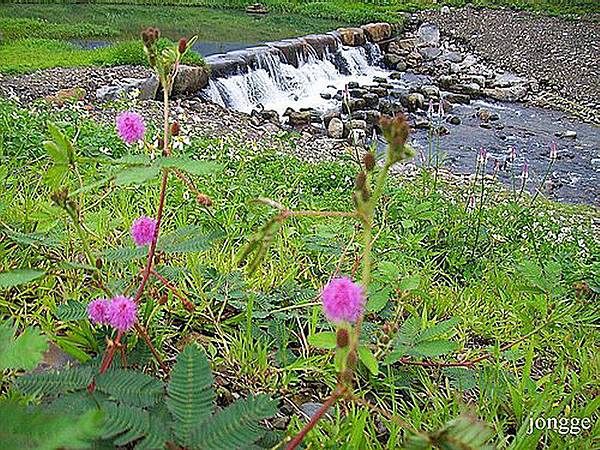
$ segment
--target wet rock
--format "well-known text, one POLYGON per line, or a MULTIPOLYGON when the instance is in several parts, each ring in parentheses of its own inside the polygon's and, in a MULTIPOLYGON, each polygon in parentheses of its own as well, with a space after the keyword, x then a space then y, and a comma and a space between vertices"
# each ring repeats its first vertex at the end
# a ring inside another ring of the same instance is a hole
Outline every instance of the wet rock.
POLYGON ((389 39, 392 35, 392 28, 390 24, 381 22, 383 23, 373 23, 365 25, 361 27, 364 31, 364 33, 369 41, 374 42, 380 42, 386 39, 389 39))
POLYGON ((449 86, 447 89, 452 92, 472 96, 477 96, 481 94, 482 89, 480 85, 476 83, 459 83, 449 86))
POLYGON ((469 104, 470 102, 470 97, 467 95, 455 93, 446 92, 442 94, 443 98, 452 104, 469 104))
POLYGON ((381 99, 379 105, 379 109, 382 115, 393 116, 398 112, 402 111, 402 108, 397 104, 391 101, 386 99, 381 99))
POLYGON ((490 119, 491 115, 490 111, 484 108, 482 108, 477 112, 477 116, 480 120, 484 122, 488 122, 490 119))
POLYGON ((143 79, 129 78, 125 78, 116 84, 99 88, 96 92, 96 99, 103 101, 113 101, 124 97, 137 91, 139 91, 139 100, 154 100, 157 96, 159 86, 159 82, 157 76, 153 76, 143 79))
POLYGON ((462 121, 461 121, 460 117, 456 116, 451 116, 448 118, 448 122, 453 125, 460 125, 462 121))
POLYGON ((320 96, 322 98, 325 100, 330 100, 332 98, 332 94, 330 93, 321 93, 320 96))
POLYGON ((341 116, 340 112, 338 111, 329 111, 321 117, 323 123, 326 129, 328 126, 330 122, 333 118, 340 118, 341 116))
POLYGON ((397 64, 402 61, 403 61, 403 58, 395 54, 389 53, 388 53, 384 55, 383 61, 386 66, 391 69, 396 69, 397 64))
POLYGON ((390 79, 394 80, 398 80, 402 79, 402 73, 399 71, 395 71, 397 72, 392 72, 389 76, 390 79))
POLYGON ((404 56, 408 55, 409 51, 400 47, 400 46, 397 41, 392 41, 387 47, 386 52, 400 56, 404 56))
POLYGON ((409 111, 413 112, 419 109, 423 109, 425 104, 425 99, 423 95, 419 93, 413 93, 408 95, 406 99, 407 105, 409 111))
POLYGON ((358 110, 360 111, 356 111, 352 112, 351 117, 353 119, 361 120, 365 120, 366 121, 367 116, 367 112, 363 110, 358 110))
POLYGON ((422 55, 417 51, 413 51, 407 56, 406 61, 406 66, 409 67, 417 67, 422 63, 423 59, 422 55))
POLYGON ((480 122, 480 127, 483 128, 488 129, 492 129, 492 124, 491 124, 488 122, 482 122, 481 124, 480 122))
POLYGON ((423 117, 419 116, 415 118, 414 123, 414 127, 417 129, 427 129, 430 127, 430 123, 428 119, 427 119, 423 117))
POLYGON ((347 102, 348 103, 343 105, 344 110, 346 113, 350 113, 354 111, 361 110, 365 108, 365 101, 362 99, 351 99, 347 102))
POLYGON ((513 102, 523 100, 527 93, 527 86, 522 84, 504 88, 498 88, 484 89, 483 94, 487 96, 496 100, 509 102, 513 102))
POLYGON ((449 6, 445 5, 440 9, 440 13, 443 14, 450 14, 451 11, 449 6))
POLYGON ((463 61, 463 56, 456 52, 450 51, 445 51, 440 57, 441 60, 457 64, 463 61))
POLYGON ((351 81, 347 84, 349 90, 350 89, 356 89, 360 87, 359 83, 354 81, 351 81))
POLYGON ((379 111, 375 110, 367 110, 369 111, 365 111, 365 120, 367 124, 371 127, 376 126, 378 125, 381 118, 381 114, 379 111))
POLYGON ((351 130, 361 130, 366 131, 367 129, 367 124, 365 120, 355 119, 353 119, 348 122, 348 129, 351 130))
POLYGON ((350 97, 355 98, 361 98, 366 94, 368 93, 367 89, 361 88, 353 88, 348 90, 350 97))
POLYGON ((376 108, 378 105, 379 101, 379 97, 377 94, 373 93, 370 93, 366 94, 362 97, 365 102, 365 106, 368 108, 376 108))
POLYGON ((327 128, 328 136, 334 139, 342 139, 344 132, 344 125, 341 119, 337 118, 338 117, 334 117, 328 122, 327 128))
POLYGON ((293 111, 288 114, 288 123, 293 126, 298 126, 307 125, 311 123, 312 119, 312 115, 310 111, 301 111, 297 112, 293 111))
POLYGON ((440 33, 439 29, 436 25, 429 23, 423 23, 419 28, 417 32, 417 45, 439 46, 440 40, 440 33))
POLYGON ((415 47, 416 43, 416 39, 412 38, 406 38, 408 39, 404 39, 396 40, 395 42, 400 49, 408 51, 412 50, 415 47))
POLYGON ((388 82, 387 78, 383 77, 377 77, 377 76, 373 78, 373 82, 376 83, 386 83, 388 82))
POLYGON ((402 72, 406 71, 407 69, 407 64, 405 60, 403 59, 397 63, 395 67, 395 70, 402 72))
POLYGON ((382 86, 371 86, 368 88, 369 92, 369 93, 377 95, 379 97, 384 97, 388 95, 388 89, 382 86))
POLYGON ((366 38, 364 30, 360 28, 339 28, 337 31, 343 44, 347 46, 360 46, 366 44, 366 38))
POLYGON ((428 61, 436 58, 441 55, 442 51, 439 47, 422 47, 418 50, 424 60, 428 61))
POLYGON ((437 86, 433 85, 424 85, 420 88, 420 92, 427 97, 438 98, 440 94, 439 88, 437 86))
POLYGON ((577 133, 575 131, 569 130, 567 131, 566 131, 561 134, 561 137, 574 139, 577 137, 577 133))

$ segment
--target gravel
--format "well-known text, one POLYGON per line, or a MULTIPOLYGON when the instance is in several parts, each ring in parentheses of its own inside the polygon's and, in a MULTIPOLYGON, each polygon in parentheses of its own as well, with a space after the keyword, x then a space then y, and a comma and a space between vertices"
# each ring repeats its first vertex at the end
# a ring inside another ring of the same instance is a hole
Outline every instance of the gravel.
POLYGON ((93 67, 71 68, 59 68, 40 70, 30 74, 18 76, 0 76, 0 95, 10 98, 15 98, 21 102, 26 102, 55 95, 58 91, 73 88, 81 88, 85 90, 84 99, 89 102, 94 102, 97 88, 112 84, 117 80, 125 78, 145 78, 151 75, 150 69, 140 66, 117 66, 115 67, 93 67))
POLYGON ((450 9, 450 12, 430 11, 420 13, 416 16, 424 22, 432 22, 439 26, 443 34, 450 36, 496 67, 539 81, 542 88, 584 108, 600 108, 600 22, 597 16, 573 20, 505 9, 482 9, 467 7, 459 9, 450 9))

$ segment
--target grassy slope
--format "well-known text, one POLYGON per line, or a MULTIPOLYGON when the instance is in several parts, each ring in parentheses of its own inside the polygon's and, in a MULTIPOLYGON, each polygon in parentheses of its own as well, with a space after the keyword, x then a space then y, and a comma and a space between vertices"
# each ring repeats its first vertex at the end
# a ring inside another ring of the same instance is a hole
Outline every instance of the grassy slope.
MULTIPOLYGON (((594 448, 590 436, 525 435, 529 412, 546 417, 593 417, 598 432, 597 412, 589 403, 599 388, 598 334, 593 331, 600 315, 595 298, 575 295, 574 282, 600 280, 599 243, 589 223, 597 211, 542 202, 536 208, 518 206, 494 195, 486 202, 480 237, 475 244, 476 217, 464 213, 464 194, 443 183, 436 194, 426 193, 432 182, 422 179, 390 186, 377 230, 380 234, 375 250, 376 268, 386 261, 399 265, 400 278, 419 276, 419 288, 406 297, 393 295, 380 313, 367 315, 367 336, 380 360, 386 355, 378 333, 382 323, 400 323, 410 316, 429 324, 453 317, 460 318, 454 339, 461 345, 460 354, 478 355, 490 346, 516 341, 555 312, 562 318, 504 355, 482 365, 485 370, 454 373, 398 367, 386 367, 378 377, 370 377, 362 368, 358 394, 374 396, 375 401, 419 428, 434 429, 465 410, 471 410, 493 426, 497 445, 503 449, 517 432, 521 448, 533 448, 540 438, 551 448, 594 448), (549 289, 518 267, 525 261, 560 264, 561 276, 549 289), (476 388, 464 392, 459 383, 475 383, 476 388)), ((294 208, 349 209, 355 166, 349 162, 311 165, 273 151, 258 152, 246 143, 195 138, 186 153, 217 159, 227 167, 223 173, 197 179, 200 188, 216 201, 210 215, 196 205, 176 181, 169 187, 165 233, 191 223, 226 234, 209 252, 169 258, 172 275, 199 308, 195 314, 189 315, 174 298, 152 314, 158 314, 151 332, 159 346, 166 348, 195 332, 220 372, 230 375, 228 388, 234 392, 263 391, 289 396, 335 383, 331 354, 303 346, 307 333, 329 329, 312 297, 336 267, 342 248, 358 239, 351 227, 337 219, 291 221, 284 229, 258 274, 248 279, 246 288, 267 292, 285 285, 280 294, 255 303, 252 327, 247 329, 245 298, 236 287, 216 288, 214 271, 233 281, 241 276, 234 260, 235 254, 272 212, 248 202, 257 196, 268 196, 294 208), (289 343, 280 343, 281 333, 272 331, 277 322, 288 332, 289 343), (312 294, 290 294, 298 286, 313 289, 312 294), (270 312, 274 308, 287 310, 286 314, 270 312)), ((84 156, 102 155, 105 148, 116 158, 129 152, 106 126, 79 117, 74 107, 57 114, 42 106, 26 111, 0 101, 0 271, 19 266, 50 267, 50 261, 79 259, 77 239, 66 230, 64 217, 50 205, 49 190, 40 177, 49 162, 42 149, 46 120, 51 119, 75 133, 71 123, 78 123, 80 148, 84 156), (24 233, 48 232, 59 241, 53 245, 22 245, 7 236, 5 227, 24 233)), ((0 316, 13 318, 22 325, 36 323, 72 352, 97 352, 103 341, 83 322, 56 321, 55 310, 67 297, 86 302, 98 293, 76 271, 60 270, 57 275, 29 287, 13 290, 0 297, 0 316)), ((158 190, 154 183, 136 188, 102 188, 87 195, 84 224, 95 234, 91 250, 99 255, 111 248, 131 246, 127 231, 133 219, 143 213, 152 214, 158 190)), ((396 425, 386 424, 389 432, 379 433, 375 415, 358 407, 336 421, 324 421, 308 438, 314 445, 369 449, 396 448, 401 435, 396 425)), ((106 263, 105 272, 115 285, 120 285, 139 269, 137 263, 106 263)), ((85 185, 103 177, 106 164, 83 164, 80 169, 85 185)), ((351 254, 340 268, 347 274, 355 257, 351 254)))

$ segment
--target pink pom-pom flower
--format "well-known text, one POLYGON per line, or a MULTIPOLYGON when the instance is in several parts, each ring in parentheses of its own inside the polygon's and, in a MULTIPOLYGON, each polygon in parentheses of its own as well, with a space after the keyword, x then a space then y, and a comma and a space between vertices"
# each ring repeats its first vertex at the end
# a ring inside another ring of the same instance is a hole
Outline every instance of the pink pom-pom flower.
POLYGON ((138 113, 126 111, 117 116, 116 123, 118 133, 122 140, 128 144, 131 144, 144 138, 145 128, 143 119, 138 113))
POLYGON ((149 244, 152 240, 154 236, 156 229, 157 222, 153 219, 146 216, 141 216, 133 222, 131 229, 131 234, 134 241, 136 245, 141 246, 149 244))
POLYGON ((97 299, 92 301, 88 304, 87 311, 88 316, 90 321, 94 324, 108 324, 108 318, 107 314, 109 301, 105 299, 97 299))
POLYGON ((328 320, 337 324, 344 322, 355 322, 361 315, 364 309, 365 299, 364 291, 362 286, 353 282, 348 276, 334 279, 325 286, 321 294, 323 303, 324 312, 328 320))
POLYGON ((132 327, 136 322, 137 306, 135 302, 130 298, 123 296, 117 296, 112 299, 108 305, 108 309, 107 314, 108 322, 111 326, 120 331, 126 331, 132 327))

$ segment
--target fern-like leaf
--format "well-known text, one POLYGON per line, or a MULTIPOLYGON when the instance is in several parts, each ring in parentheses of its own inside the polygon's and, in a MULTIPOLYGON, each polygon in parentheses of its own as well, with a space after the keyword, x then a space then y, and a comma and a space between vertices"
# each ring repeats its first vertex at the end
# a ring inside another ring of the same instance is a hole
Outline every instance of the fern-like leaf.
POLYGON ((17 369, 31 369, 37 365, 42 358, 43 353, 47 350, 48 346, 47 340, 34 328, 26 328, 16 339, 14 336, 16 330, 11 320, 0 324, 0 371, 10 368, 17 369))
POLYGON ((220 411, 207 421, 196 427, 192 444, 193 448, 205 450, 222 450, 245 449, 262 437, 265 431, 258 422, 273 416, 277 412, 276 403, 264 394, 258 396, 236 401, 235 403, 220 411))
POLYGON ((104 439, 115 438, 114 445, 125 445, 143 437, 150 432, 149 412, 143 409, 111 402, 106 402, 102 405, 102 409, 105 413, 105 420, 103 425, 102 436, 104 439))
POLYGON ((66 302, 60 305, 57 310, 56 313, 57 318, 62 321, 74 321, 83 319, 87 317, 87 306, 85 303, 75 300, 71 299, 66 302))
POLYGON ((142 407, 154 406, 163 393, 163 384, 159 381, 143 373, 131 370, 117 369, 108 371, 96 377, 96 389, 107 394, 112 398, 128 405, 142 407))
POLYGON ((46 397, 55 397, 61 394, 68 392, 85 389, 91 381, 94 373, 92 367, 78 367, 55 372, 51 372, 25 375, 17 379, 15 383, 18 390, 27 395, 40 395, 46 397))
POLYGON ((171 379, 168 386, 166 403, 169 410, 174 419, 173 430, 179 444, 185 446, 190 446, 192 439, 192 435, 197 426, 212 414, 215 396, 212 387, 213 379, 208 361, 203 353, 195 345, 188 345, 178 356, 171 373, 171 379))

